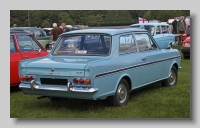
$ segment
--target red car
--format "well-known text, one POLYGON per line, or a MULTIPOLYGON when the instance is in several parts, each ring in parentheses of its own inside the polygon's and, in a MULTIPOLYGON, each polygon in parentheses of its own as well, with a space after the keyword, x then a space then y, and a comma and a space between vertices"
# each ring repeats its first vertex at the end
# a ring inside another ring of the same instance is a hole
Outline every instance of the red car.
POLYGON ((10 86, 18 86, 20 83, 18 72, 18 65, 21 60, 28 59, 45 56, 49 54, 48 53, 43 47, 35 38, 35 37, 30 34, 30 33, 18 31, 14 31, 10 32, 10 86))
POLYGON ((186 31, 181 37, 181 39, 182 43, 185 39, 189 37, 186 33, 186 31))
POLYGON ((184 59, 186 59, 190 57, 190 36, 188 37, 183 41, 181 51, 183 54, 184 59))

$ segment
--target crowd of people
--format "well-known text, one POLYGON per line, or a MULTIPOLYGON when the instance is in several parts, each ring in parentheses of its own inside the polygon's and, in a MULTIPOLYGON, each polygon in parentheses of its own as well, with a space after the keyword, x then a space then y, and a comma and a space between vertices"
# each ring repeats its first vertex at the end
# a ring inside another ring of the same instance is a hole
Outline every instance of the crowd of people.
MULTIPOLYGON (((185 17, 185 18, 182 16, 181 15, 179 20, 178 22, 176 17, 174 17, 174 21, 172 23, 172 34, 187 34, 187 36, 190 36, 190 20, 189 19, 185 17)), ((175 37, 175 42, 178 43, 177 40, 178 42, 178 37, 175 37)), ((181 37, 179 35, 179 41, 181 37)))

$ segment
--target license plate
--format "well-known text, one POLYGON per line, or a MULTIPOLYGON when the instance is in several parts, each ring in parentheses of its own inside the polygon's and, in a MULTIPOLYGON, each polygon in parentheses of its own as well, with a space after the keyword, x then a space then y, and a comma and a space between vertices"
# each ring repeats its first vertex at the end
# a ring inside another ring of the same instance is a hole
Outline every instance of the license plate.
POLYGON ((190 44, 189 43, 185 43, 185 47, 190 47, 190 44))

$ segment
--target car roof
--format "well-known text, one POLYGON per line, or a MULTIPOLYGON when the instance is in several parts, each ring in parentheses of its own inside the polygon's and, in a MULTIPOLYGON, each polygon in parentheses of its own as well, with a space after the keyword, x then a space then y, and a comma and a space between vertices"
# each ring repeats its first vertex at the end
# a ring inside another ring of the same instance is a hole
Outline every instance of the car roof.
POLYGON ((23 35, 21 34, 26 35, 32 35, 30 33, 23 31, 10 31, 10 34, 23 35))
POLYGON ((133 32, 139 32, 137 31, 142 32, 140 31, 145 32, 147 32, 147 30, 142 29, 138 28, 134 28, 128 27, 130 28, 121 28, 123 29, 119 28, 121 29, 115 28, 117 29, 113 28, 106 28, 90 29, 84 29, 73 31, 67 32, 62 34, 62 35, 71 34, 84 34, 88 33, 93 34, 104 34, 115 35, 123 33, 131 32, 135 31, 133 32))
POLYGON ((27 30, 31 29, 34 30, 35 28, 35 30, 39 29, 40 30, 42 28, 30 27, 18 27, 14 28, 10 28, 10 30, 27 30))
POLYGON ((136 23, 138 24, 133 24, 129 26, 142 25, 156 25, 154 26, 161 25, 169 25, 166 23, 136 23))

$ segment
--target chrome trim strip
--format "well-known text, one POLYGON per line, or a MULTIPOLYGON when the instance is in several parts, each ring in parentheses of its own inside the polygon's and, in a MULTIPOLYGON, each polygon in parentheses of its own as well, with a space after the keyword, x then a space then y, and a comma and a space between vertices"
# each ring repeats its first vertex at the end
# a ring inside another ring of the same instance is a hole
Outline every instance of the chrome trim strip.
POLYGON ((117 72, 126 71, 131 69, 140 67, 151 64, 158 63, 172 59, 178 58, 182 57, 180 56, 181 55, 167 58, 154 61, 149 62, 136 65, 122 68, 116 70, 105 72, 98 74, 97 73, 94 77, 94 79, 109 75, 110 74, 115 74, 117 72))
POLYGON ((71 82, 67 82, 69 83, 65 86, 55 85, 37 85, 34 79, 33 81, 32 79, 31 84, 23 83, 22 82, 19 86, 20 89, 24 89, 39 90, 46 90, 59 91, 74 92, 78 92, 89 93, 93 93, 98 91, 98 88, 94 88, 78 87, 74 87, 70 86, 73 84, 71 82))

